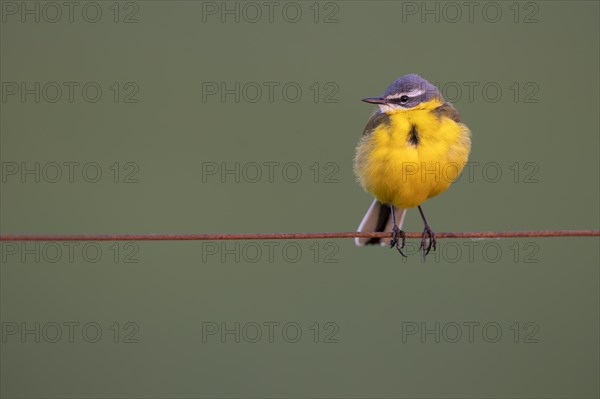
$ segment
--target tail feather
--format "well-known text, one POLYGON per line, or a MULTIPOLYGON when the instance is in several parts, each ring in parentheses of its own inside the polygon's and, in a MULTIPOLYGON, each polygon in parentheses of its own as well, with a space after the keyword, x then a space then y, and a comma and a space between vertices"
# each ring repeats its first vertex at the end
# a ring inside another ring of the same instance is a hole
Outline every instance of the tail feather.
MULTIPOLYGON (((358 228, 357 232, 380 232, 389 231, 391 232, 393 225, 390 206, 385 205, 376 200, 374 200, 362 220, 358 228)), ((359 246, 378 244, 385 246, 387 240, 378 238, 355 238, 355 244, 359 246)), ((402 209, 396 208, 397 225, 401 229, 403 224, 406 212, 406 209, 402 209)))

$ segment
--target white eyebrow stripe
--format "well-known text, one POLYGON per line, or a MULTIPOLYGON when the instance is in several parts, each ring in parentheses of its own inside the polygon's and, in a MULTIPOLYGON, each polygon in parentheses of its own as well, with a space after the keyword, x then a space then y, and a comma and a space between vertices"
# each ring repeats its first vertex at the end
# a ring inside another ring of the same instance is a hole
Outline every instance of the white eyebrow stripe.
POLYGON ((413 89, 412 91, 403 93, 400 93, 388 96, 386 98, 390 99, 394 99, 399 98, 405 95, 409 97, 415 97, 419 96, 425 92, 424 90, 418 89, 413 89))

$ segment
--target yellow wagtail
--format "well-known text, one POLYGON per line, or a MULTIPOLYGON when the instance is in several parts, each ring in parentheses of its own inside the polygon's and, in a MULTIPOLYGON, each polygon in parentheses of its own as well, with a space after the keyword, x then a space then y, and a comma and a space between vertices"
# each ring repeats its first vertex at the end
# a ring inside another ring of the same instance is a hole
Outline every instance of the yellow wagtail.
MULTIPOLYGON (((394 80, 381 97, 366 98, 362 101, 379 105, 378 109, 370 118, 357 145, 354 166, 355 173, 361 186, 375 198, 359 226, 358 232, 377 231, 392 231, 391 247, 395 247, 404 257, 405 234, 402 227, 407 208, 418 207, 424 226, 420 247, 423 258, 436 246, 435 236, 426 219, 421 206, 424 201, 446 190, 461 172, 468 158, 471 146, 470 130, 461 121, 459 113, 450 103, 446 102, 437 88, 418 75, 410 74, 394 80), (400 221, 396 222, 396 211, 400 216, 400 221)), ((356 245, 384 243, 382 239, 356 238, 356 245)))

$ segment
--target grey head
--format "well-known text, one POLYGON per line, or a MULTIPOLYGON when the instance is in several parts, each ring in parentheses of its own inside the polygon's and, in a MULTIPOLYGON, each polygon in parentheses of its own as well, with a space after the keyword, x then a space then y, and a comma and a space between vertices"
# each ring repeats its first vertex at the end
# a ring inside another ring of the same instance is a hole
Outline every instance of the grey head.
POLYGON ((393 81, 381 97, 366 98, 361 101, 380 105, 382 111, 397 109, 409 109, 414 107, 421 103, 437 98, 442 102, 445 102, 437 87, 418 75, 414 74, 407 74, 393 81))

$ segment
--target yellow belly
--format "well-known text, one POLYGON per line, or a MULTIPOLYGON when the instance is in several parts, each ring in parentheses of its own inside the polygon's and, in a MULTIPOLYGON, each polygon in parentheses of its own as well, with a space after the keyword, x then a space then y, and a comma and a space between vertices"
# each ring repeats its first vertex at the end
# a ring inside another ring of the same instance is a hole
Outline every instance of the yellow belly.
POLYGON ((419 109, 394 111, 390 116, 390 123, 380 125, 370 134, 363 136, 357 146, 354 169, 359 181, 363 188, 384 204, 389 204, 402 208, 416 207, 426 200, 446 190, 461 172, 468 158, 471 144, 469 128, 446 117, 439 118, 431 109, 433 106, 419 109), (412 126, 416 128, 418 136, 418 144, 412 144, 409 139, 412 126))

